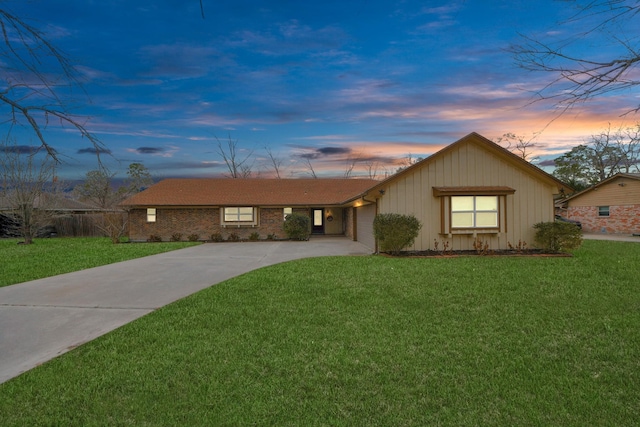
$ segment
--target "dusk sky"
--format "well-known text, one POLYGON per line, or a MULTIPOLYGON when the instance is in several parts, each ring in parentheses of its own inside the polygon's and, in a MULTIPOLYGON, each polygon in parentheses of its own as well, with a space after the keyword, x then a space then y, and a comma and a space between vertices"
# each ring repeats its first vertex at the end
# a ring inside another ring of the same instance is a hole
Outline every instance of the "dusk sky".
MULTIPOLYGON (((349 159, 360 159, 352 174, 367 176, 366 164, 375 165, 379 174, 394 171, 406 156, 425 157, 473 131, 492 139, 509 132, 535 139, 537 154, 544 160, 552 159, 609 126, 634 125, 640 118, 635 115, 621 117, 638 99, 638 93, 617 93, 580 106, 559 117, 550 103, 530 103, 536 93, 552 76, 518 69, 507 47, 522 42, 519 33, 534 37, 570 37, 572 25, 558 25, 576 12, 564 1, 482 1, 478 0, 438 1, 351 0, 297 1, 203 0, 204 20, 197 0, 134 1, 106 0, 8 0, 0 4, 39 29, 73 61, 81 76, 86 94, 75 91, 73 112, 88 119, 84 125, 102 141, 110 152, 102 158, 112 171, 123 174, 131 162, 142 162, 156 179, 187 176, 212 177, 226 173, 223 161, 216 153, 216 137, 224 142, 230 137, 242 149, 241 156, 253 150, 253 174, 272 176, 265 147, 282 160, 283 177, 309 177, 308 160, 319 176, 342 176, 349 159)), ((87 171, 98 168, 92 146, 69 127, 61 128, 51 123, 44 134, 64 162, 58 171, 64 179, 82 179, 87 171)), ((615 47, 594 39, 585 41, 581 48, 608 54, 615 47)), ((34 133, 18 133, 21 145, 38 145, 34 133)))

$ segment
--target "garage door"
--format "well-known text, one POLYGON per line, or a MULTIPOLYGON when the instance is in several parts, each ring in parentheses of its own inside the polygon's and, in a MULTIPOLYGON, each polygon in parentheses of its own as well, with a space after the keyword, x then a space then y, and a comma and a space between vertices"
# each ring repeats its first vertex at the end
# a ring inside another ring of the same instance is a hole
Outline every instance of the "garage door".
POLYGON ((373 253, 375 250, 375 241, 373 233, 373 223, 376 212, 376 207, 374 203, 356 208, 356 223, 357 241, 370 248, 373 253))

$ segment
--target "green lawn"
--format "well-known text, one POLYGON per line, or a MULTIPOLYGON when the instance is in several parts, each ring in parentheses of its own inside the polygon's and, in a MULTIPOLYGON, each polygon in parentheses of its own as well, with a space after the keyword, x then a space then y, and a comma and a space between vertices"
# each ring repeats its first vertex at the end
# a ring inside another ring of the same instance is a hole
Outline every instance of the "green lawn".
POLYGON ((13 284, 74 271, 165 252, 197 244, 189 242, 171 242, 147 244, 119 244, 115 245, 107 238, 56 238, 52 239, 36 239, 32 245, 18 245, 18 239, 0 239, 0 287, 13 284))
POLYGON ((439 259, 398 259, 382 257, 331 257, 296 261, 261 269, 225 282, 163 308, 0 386, 0 415, 3 425, 126 425, 423 426, 427 425, 582 426, 637 426, 640 419, 640 306, 639 273, 640 243, 586 241, 572 258, 524 258, 470 257, 439 259))

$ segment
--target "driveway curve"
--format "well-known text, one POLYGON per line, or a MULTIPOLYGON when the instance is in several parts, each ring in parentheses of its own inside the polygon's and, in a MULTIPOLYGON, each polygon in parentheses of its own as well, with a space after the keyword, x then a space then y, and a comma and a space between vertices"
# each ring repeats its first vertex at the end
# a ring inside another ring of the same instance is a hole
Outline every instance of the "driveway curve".
POLYGON ((0 384, 53 358, 168 304, 203 289, 244 273, 266 266, 301 258, 340 255, 363 255, 371 253, 369 248, 343 237, 316 237, 307 242, 253 242, 205 244, 188 248, 0 288, 0 384))

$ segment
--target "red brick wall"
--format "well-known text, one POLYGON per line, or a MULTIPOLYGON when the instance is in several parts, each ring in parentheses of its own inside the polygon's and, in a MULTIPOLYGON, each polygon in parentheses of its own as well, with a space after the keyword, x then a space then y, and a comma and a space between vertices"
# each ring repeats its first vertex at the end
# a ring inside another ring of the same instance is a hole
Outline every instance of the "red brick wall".
POLYGON ((583 232, 592 233, 625 234, 640 233, 640 205, 627 205, 623 206, 610 206, 610 213, 609 217, 602 217, 598 216, 598 206, 573 206, 569 207, 566 216, 571 219, 581 221, 583 232))
MULTIPOLYGON (((259 222, 257 226, 220 226, 220 208, 156 208, 156 222, 152 223, 147 222, 147 213, 146 209, 132 209, 129 213, 129 237, 131 241, 147 241, 152 235, 159 237, 164 241, 169 241, 174 233, 182 233, 182 240, 187 240, 188 235, 197 234, 200 240, 210 240, 211 235, 219 232, 226 241, 231 233, 237 234, 240 239, 248 239, 252 233, 257 232, 260 239, 266 239, 271 233, 277 239, 283 239, 287 237, 282 228, 284 220, 283 208, 259 208, 259 222)), ((292 211, 309 215, 308 209, 296 209, 292 211)))

